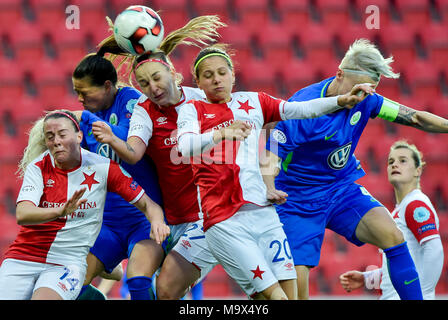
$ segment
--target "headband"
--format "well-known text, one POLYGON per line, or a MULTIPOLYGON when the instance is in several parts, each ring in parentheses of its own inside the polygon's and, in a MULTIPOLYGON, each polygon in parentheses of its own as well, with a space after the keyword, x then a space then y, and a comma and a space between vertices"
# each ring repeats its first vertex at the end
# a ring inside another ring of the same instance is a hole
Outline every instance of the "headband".
POLYGON ((350 69, 342 68, 342 70, 346 72, 359 74, 366 75, 370 76, 374 81, 378 81, 380 80, 381 74, 380 73, 372 72, 361 70, 350 69))
POLYGON ((169 64, 160 59, 148 59, 144 60, 140 62, 136 65, 135 70, 144 63, 149 62, 157 62, 162 64, 166 66, 170 69, 172 68, 169 64))
POLYGON ((231 59, 225 54, 216 52, 212 52, 212 53, 207 54, 201 58, 195 63, 194 67, 194 71, 196 74, 196 70, 199 64, 205 59, 212 56, 220 56, 226 59, 229 65, 232 66, 233 66, 231 59))
POLYGON ((59 114, 64 116, 70 119, 75 125, 79 132, 80 131, 81 131, 80 127, 78 123, 73 117, 68 114, 64 112, 59 111, 55 111, 50 113, 45 117, 46 119, 50 116, 54 114, 59 114))

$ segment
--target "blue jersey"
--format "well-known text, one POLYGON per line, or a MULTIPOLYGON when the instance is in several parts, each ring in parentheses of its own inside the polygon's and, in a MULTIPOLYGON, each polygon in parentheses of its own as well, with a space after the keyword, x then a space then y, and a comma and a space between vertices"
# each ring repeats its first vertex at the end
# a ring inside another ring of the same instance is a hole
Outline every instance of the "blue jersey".
MULTIPOLYGON (((131 165, 119 159, 113 150, 109 145, 98 142, 94 137, 92 133, 92 123, 96 121, 103 121, 109 124, 114 134, 126 142, 128 133, 130 119, 132 115, 135 105, 142 93, 130 87, 124 87, 118 89, 114 102, 110 108, 94 113, 87 111, 83 111, 80 125, 84 135, 82 143, 82 147, 118 162, 143 188, 151 199, 160 204, 161 204, 161 195, 158 183, 157 174, 150 158, 146 156, 134 165, 131 165)), ((117 194, 109 192, 106 199, 106 203, 104 211, 104 221, 109 224, 120 225, 127 222, 131 223, 138 219, 146 220, 146 217, 134 206, 130 204, 117 194), (130 219, 131 215, 133 219, 130 219)))
MULTIPOLYGON (((280 121, 271 133, 266 148, 279 156, 282 160, 280 172, 276 179, 276 188, 288 192, 290 200, 311 199, 323 197, 343 184, 352 182, 362 177, 365 173, 359 162, 353 154, 362 133, 369 119, 378 116, 383 102, 383 97, 377 94, 369 96, 350 110, 345 109, 313 119, 280 121)), ((303 88, 294 94, 288 101, 304 101, 324 97, 329 85, 334 78, 333 77, 303 88)))

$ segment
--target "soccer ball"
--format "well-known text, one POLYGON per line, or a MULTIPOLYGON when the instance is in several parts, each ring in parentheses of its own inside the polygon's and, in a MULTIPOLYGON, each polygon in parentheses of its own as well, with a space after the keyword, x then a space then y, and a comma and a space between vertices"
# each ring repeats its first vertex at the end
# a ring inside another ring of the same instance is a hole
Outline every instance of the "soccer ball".
POLYGON ((162 20, 156 12, 148 7, 139 5, 135 5, 127 8, 116 17, 114 24, 114 36, 117 43, 123 50, 134 55, 140 55, 155 50, 160 44, 164 36, 164 28, 162 20))

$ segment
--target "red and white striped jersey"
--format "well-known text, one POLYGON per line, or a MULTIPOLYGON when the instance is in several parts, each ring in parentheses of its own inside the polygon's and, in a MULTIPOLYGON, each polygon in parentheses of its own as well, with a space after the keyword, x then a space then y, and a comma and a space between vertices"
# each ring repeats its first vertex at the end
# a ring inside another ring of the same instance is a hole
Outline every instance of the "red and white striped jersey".
POLYGON ((259 167, 259 140, 262 127, 265 123, 282 120, 281 111, 285 104, 283 100, 276 99, 264 93, 250 92, 237 92, 232 94, 231 102, 220 104, 211 104, 203 100, 191 101, 182 107, 178 123, 178 138, 187 133, 201 134, 229 126, 236 120, 244 121, 252 127, 252 133, 243 141, 232 141, 224 140, 208 151, 193 158, 192 163, 196 183, 200 189, 201 200, 204 217, 204 231, 214 224, 224 220, 235 214, 241 206, 247 203, 251 203, 261 206, 266 206, 270 204, 266 198, 266 188, 263 182, 259 167))
POLYGON ((108 191, 117 193, 131 203, 135 203, 144 195, 144 191, 131 176, 116 163, 108 159, 81 148, 81 165, 69 171, 55 167, 54 160, 48 150, 31 163, 27 168, 17 202, 28 201, 41 208, 51 208, 63 206, 73 193, 81 188, 87 187, 83 197, 87 202, 83 204, 73 213, 61 218, 41 224, 21 226, 17 237, 6 253, 4 257, 36 262, 66 265, 72 263, 84 265, 90 247, 94 244, 101 227, 106 196, 108 191))
MULTIPOLYGON (((396 206, 395 210, 391 213, 398 227, 403 233, 404 238, 406 242, 420 278, 424 299, 434 299, 435 295, 435 287, 437 280, 433 284, 428 276, 428 271, 438 278, 437 272, 438 265, 428 265, 422 245, 425 241, 440 237, 439 230, 439 219, 435 209, 430 200, 420 189, 416 189, 406 195, 399 205, 396 206)), ((383 252, 382 281, 381 283, 382 295, 381 299, 389 299, 398 298, 398 295, 394 289, 387 270, 387 260, 383 252)), ((443 264, 443 254, 440 258, 440 268, 443 264)))
POLYGON ((187 87, 182 87, 182 99, 178 104, 167 107, 161 107, 151 102, 146 96, 142 96, 139 102, 135 107, 130 123, 130 128, 128 133, 128 137, 135 136, 140 138, 147 146, 146 152, 153 160, 156 166, 163 199, 165 215, 169 224, 174 225, 189 222, 196 221, 202 217, 200 210, 198 190, 193 181, 193 174, 189 159, 182 157, 177 148, 177 121, 179 108, 191 99, 200 99, 204 97, 204 93, 198 89, 187 87))

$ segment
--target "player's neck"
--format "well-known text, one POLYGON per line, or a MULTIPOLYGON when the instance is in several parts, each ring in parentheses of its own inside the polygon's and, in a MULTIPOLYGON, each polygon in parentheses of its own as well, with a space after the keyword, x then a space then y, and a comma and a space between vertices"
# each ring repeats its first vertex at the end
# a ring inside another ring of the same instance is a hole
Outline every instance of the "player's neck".
POLYGON ((338 84, 336 80, 337 79, 333 79, 331 83, 329 85, 326 91, 325 96, 326 97, 330 97, 337 96, 338 94, 338 84))
POLYGON ((401 203, 401 202, 409 193, 418 188, 418 186, 414 184, 398 184, 394 186, 395 197, 396 201, 397 204, 401 203))

